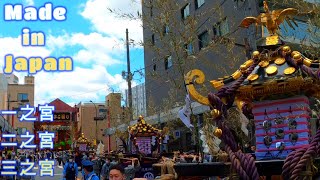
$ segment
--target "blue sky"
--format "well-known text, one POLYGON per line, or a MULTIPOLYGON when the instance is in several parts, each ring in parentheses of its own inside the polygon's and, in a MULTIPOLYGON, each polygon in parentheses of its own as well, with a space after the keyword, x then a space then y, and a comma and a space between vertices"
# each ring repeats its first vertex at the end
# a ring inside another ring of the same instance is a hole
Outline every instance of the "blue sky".
MULTIPOLYGON (((60 98, 68 103, 89 102, 90 100, 98 102, 104 101, 104 97, 113 89, 122 93, 127 87, 127 83, 121 78, 121 71, 126 69, 126 51, 124 41, 126 28, 129 28, 129 37, 137 41, 142 41, 142 30, 140 21, 131 21, 117 18, 108 12, 107 8, 115 9, 119 9, 123 12, 136 12, 141 9, 139 2, 135 3, 130 0, 79 0, 75 1, 57 0, 52 1, 53 6, 63 6, 67 8, 67 20, 62 22, 52 21, 47 22, 37 21, 33 22, 27 21, 4 21, 4 4, 23 4, 25 8, 30 5, 39 8, 47 2, 39 0, 6 0, 0 2, 0 27, 2 27, 0 31, 0 57, 4 57, 7 53, 16 56, 39 56, 43 57, 52 56, 58 57, 65 56, 71 56, 74 61, 74 72, 54 73, 40 72, 35 75, 36 88, 35 91, 35 103, 48 103, 56 98, 60 98), (21 31, 24 27, 28 27, 33 31, 41 31, 45 33, 46 37, 46 47, 21 47, 21 31)), ((132 71, 143 68, 144 66, 142 47, 135 46, 130 48, 131 67, 132 71)), ((23 83, 23 77, 26 73, 15 73, 20 79, 20 83, 23 83)), ((143 77, 135 76, 139 81, 134 82, 134 85, 144 82, 143 77)), ((2 68, 4 61, 1 61, 2 68)))

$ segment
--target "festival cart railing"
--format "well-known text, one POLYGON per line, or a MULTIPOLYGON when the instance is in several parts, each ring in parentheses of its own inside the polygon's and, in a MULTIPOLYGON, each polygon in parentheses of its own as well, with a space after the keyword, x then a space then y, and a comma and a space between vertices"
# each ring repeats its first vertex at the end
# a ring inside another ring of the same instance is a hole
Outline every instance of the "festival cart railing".
MULTIPOLYGON (((237 174, 230 174, 231 164, 230 162, 225 163, 219 162, 211 162, 209 163, 177 163, 174 167, 177 174, 179 174, 179 179, 183 180, 191 178, 197 179, 197 178, 194 177, 199 177, 198 179, 202 179, 205 177, 230 177, 233 175, 234 179, 238 179, 239 178, 237 174)), ((282 175, 282 168, 284 164, 284 160, 267 160, 265 161, 256 161, 255 164, 257 168, 258 172, 260 176, 266 178, 266 180, 271 179, 272 176, 278 176, 282 175)), ((319 167, 320 163, 320 158, 316 158, 314 161, 314 164, 319 167)), ((312 172, 306 171, 305 171, 300 174, 311 175, 312 175, 312 172)), ((314 179, 320 175, 319 173, 315 173, 313 179, 314 179)))

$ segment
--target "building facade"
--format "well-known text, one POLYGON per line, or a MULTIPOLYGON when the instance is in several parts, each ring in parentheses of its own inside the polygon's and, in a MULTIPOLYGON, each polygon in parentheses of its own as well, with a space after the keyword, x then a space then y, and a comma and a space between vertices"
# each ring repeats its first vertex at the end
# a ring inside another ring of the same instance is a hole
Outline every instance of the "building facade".
POLYGON ((85 137, 92 143, 94 143, 96 139, 98 144, 101 140, 104 145, 105 150, 107 150, 107 139, 104 135, 103 131, 107 128, 107 118, 95 121, 95 117, 99 116, 99 110, 103 108, 105 108, 105 103, 102 103, 91 102, 87 103, 83 103, 76 105, 79 107, 78 118, 78 130, 82 133, 84 133, 85 137))
POLYGON ((33 107, 34 107, 34 103, 35 81, 33 76, 25 76, 24 79, 24 84, 8 84, 7 98, 6 103, 7 101, 7 108, 5 109, 13 110, 17 110, 18 114, 17 115, 7 116, 8 121, 17 132, 19 134, 27 132, 25 131, 34 132, 34 123, 32 122, 19 121, 20 117, 21 117, 22 113, 19 109, 27 104, 28 104, 33 107))
MULTIPOLYGON (((146 100, 145 87, 145 83, 142 83, 132 88, 132 104, 133 118, 137 120, 140 115, 145 116, 146 116, 147 111, 146 108, 146 100)), ((125 92, 126 96, 127 104, 129 104, 128 93, 127 89, 125 92)))
MULTIPOLYGON (((263 4, 263 0, 237 1, 186 0, 170 1, 159 1, 145 0, 142 6, 143 17, 144 50, 144 54, 146 77, 146 92, 148 116, 155 114, 150 110, 150 106, 159 107, 165 106, 163 100, 169 98, 179 106, 180 102, 184 103, 184 97, 186 93, 184 86, 183 77, 187 72, 193 69, 199 69, 205 73, 206 82, 233 73, 247 58, 251 58, 251 53, 258 48, 261 39, 267 36, 266 28, 255 28, 253 25, 247 29, 239 28, 239 25, 244 18, 250 16, 256 17, 262 12, 264 12, 263 4)), ((293 30, 288 23, 281 25, 280 30, 284 40, 290 45, 303 43, 305 45, 315 47, 319 42, 319 33, 316 34, 311 32, 319 32, 318 27, 311 27, 307 17, 294 17, 298 27, 293 30)), ((278 3, 272 4, 276 1, 268 1, 270 10, 288 8, 291 4, 278 3)), ((303 7, 298 7, 300 11, 305 12, 311 10, 312 4, 310 4, 310 8, 300 9, 303 7)), ((169 108, 174 108, 175 104, 171 104, 169 108)), ((204 85, 210 87, 209 82, 204 85)), ((317 1, 310 1, 309 2, 314 3, 317 1)), ((209 89, 204 91, 206 94, 209 89)))
MULTIPOLYGON (((77 119, 78 107, 76 106, 72 107, 67 104, 61 100, 59 99, 55 99, 55 100, 47 104, 50 106, 54 106, 53 121, 53 122, 44 121, 42 122, 40 121, 41 117, 41 111, 39 108, 40 105, 38 105, 37 110, 37 120, 34 124, 34 134, 37 134, 44 131, 53 132, 55 133, 54 142, 54 148, 62 150, 63 149, 72 149, 73 143, 78 138, 77 129, 77 125, 78 121, 77 119)), ((40 142, 40 138, 36 135, 35 138, 35 144, 39 144, 40 142)))
MULTIPOLYGON (((221 1, 198 0, 156 1, 148 0, 143 2, 142 10, 143 12, 143 30, 145 46, 144 47, 144 54, 146 77, 146 82, 147 116, 155 114, 151 111, 151 106, 156 107, 166 106, 164 100, 168 99, 173 102, 168 109, 182 105, 186 92, 184 85, 184 76, 189 70, 196 69, 200 69, 205 73, 207 81, 223 76, 229 72, 233 72, 242 63, 246 60, 246 56, 254 50, 256 37, 252 28, 247 29, 239 29, 238 26, 244 17, 257 15, 259 11, 257 1, 221 1)), ((211 85, 206 84, 208 88, 211 85)))
POLYGON ((8 75, 5 75, 5 76, 7 80, 8 84, 18 84, 19 83, 19 79, 16 75, 12 74, 8 75))
POLYGON ((7 79, 5 75, 1 73, 0 76, 0 109, 5 110, 7 109, 7 98, 8 92, 7 94, 8 90, 8 83, 7 79))
POLYGON ((105 134, 106 134, 109 143, 108 147, 110 147, 108 149, 115 151, 119 149, 119 146, 123 145, 123 143, 121 140, 123 136, 126 136, 127 128, 130 122, 129 115, 129 109, 124 106, 121 106, 121 93, 111 93, 106 96, 106 102, 107 114, 108 124, 110 124, 106 130, 105 134))

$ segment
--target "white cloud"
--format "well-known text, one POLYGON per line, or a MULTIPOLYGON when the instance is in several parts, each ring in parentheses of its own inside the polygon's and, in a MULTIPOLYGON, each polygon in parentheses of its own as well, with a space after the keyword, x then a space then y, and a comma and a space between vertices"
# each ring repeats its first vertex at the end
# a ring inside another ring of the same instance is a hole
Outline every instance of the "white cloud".
POLYGON ((117 64, 124 64, 119 60, 115 59, 110 56, 120 54, 124 51, 124 47, 118 39, 110 37, 104 36, 98 33, 91 33, 87 35, 81 33, 71 34, 71 35, 67 34, 57 37, 49 36, 47 42, 48 48, 56 52, 69 46, 79 45, 84 48, 80 50, 73 56, 74 61, 81 64, 95 63, 106 66, 117 64))
POLYGON ((82 16, 87 19, 90 20, 94 28, 99 32, 104 33, 117 38, 121 39, 125 39, 125 32, 127 27, 129 31, 129 38, 134 40, 138 42, 143 40, 142 22, 139 20, 135 20, 131 21, 128 19, 116 17, 114 13, 109 12, 108 8, 117 10, 121 9, 121 13, 127 14, 131 13, 136 15, 138 11, 141 12, 141 0, 107 0, 109 1, 103 0, 88 0, 83 6, 83 10, 81 13, 82 16))
MULTIPOLYGON (((45 47, 22 47, 21 42, 21 36, 20 36, 16 38, 8 37, 0 38, 0 49, 1 49, 0 53, 0 57, 3 57, 7 54, 11 54, 15 57, 20 56, 26 56, 27 58, 32 56, 36 56, 45 57, 50 55, 51 54, 51 50, 50 50, 45 47)), ((5 61, 0 61, 1 70, 3 68, 4 62, 5 61)))
POLYGON ((94 101, 102 101, 105 99, 98 99, 102 96, 106 96, 111 91, 110 87, 125 84, 125 80, 119 78, 118 79, 119 75, 112 76, 105 68, 101 66, 96 65, 91 68, 82 68, 76 67, 73 72, 57 73, 51 73, 41 72, 35 75, 36 86, 35 90, 36 98, 36 103, 41 104, 45 103, 56 98, 61 98, 68 100, 69 103, 87 102, 91 100, 94 101))
MULTIPOLYGON (((121 63, 119 60, 112 58, 114 54, 120 54, 125 52, 123 48, 113 48, 116 39, 102 36, 101 34, 93 33, 88 35, 80 34, 65 35, 60 37, 55 37, 49 36, 46 47, 21 47, 21 37, 13 38, 0 38, 0 57, 3 57, 7 54, 12 54, 16 57, 19 56, 23 56, 27 57, 34 56, 46 57, 53 53, 59 52, 59 49, 68 48, 72 48, 73 45, 79 45, 83 47, 73 56, 74 61, 78 62, 79 61, 90 62, 91 67, 85 68, 75 67, 74 72, 56 73, 40 72, 35 75, 35 103, 38 104, 47 103, 57 98, 63 97, 69 103, 77 103, 81 101, 104 101, 104 99, 98 99, 112 91, 110 87, 116 87, 115 90, 123 92, 126 87, 126 83, 120 74, 112 75, 107 71, 106 67, 116 64, 121 63)), ((21 84, 26 73, 15 73, 19 78, 21 84)), ((3 65, 3 61, 0 61, 0 65, 3 65)))
POLYGON ((24 0, 24 4, 28 6, 33 6, 34 4, 34 0, 24 0))

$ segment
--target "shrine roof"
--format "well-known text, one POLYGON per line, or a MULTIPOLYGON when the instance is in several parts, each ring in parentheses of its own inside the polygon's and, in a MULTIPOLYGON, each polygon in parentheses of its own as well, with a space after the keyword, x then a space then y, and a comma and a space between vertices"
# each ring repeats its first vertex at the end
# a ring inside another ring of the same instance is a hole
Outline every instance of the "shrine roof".
POLYGON ((137 124, 128 127, 130 134, 134 136, 143 137, 157 136, 161 134, 161 130, 158 129, 147 123, 146 122, 142 116, 140 116, 137 122, 137 124))
POLYGON ((58 98, 49 103, 49 105, 51 105, 55 106, 55 111, 58 112, 72 112, 76 110, 74 109, 76 108, 72 107, 63 101, 58 98))

